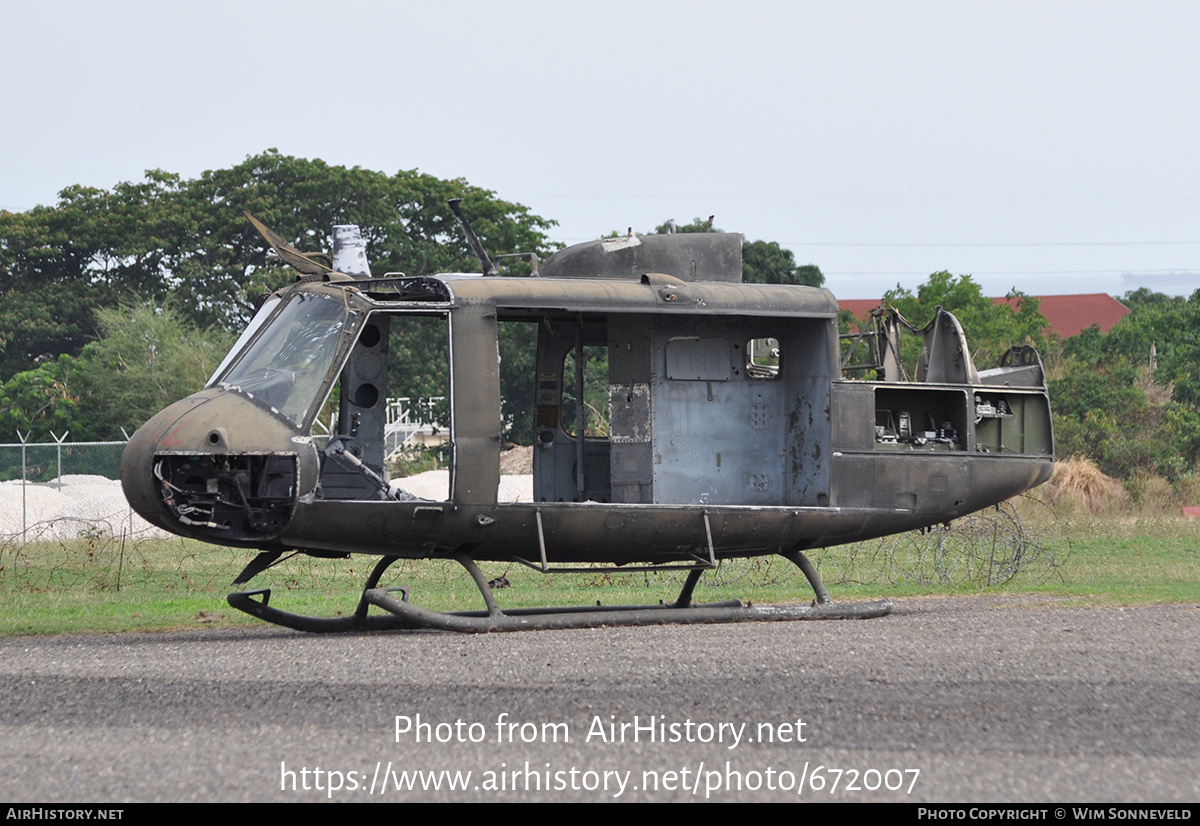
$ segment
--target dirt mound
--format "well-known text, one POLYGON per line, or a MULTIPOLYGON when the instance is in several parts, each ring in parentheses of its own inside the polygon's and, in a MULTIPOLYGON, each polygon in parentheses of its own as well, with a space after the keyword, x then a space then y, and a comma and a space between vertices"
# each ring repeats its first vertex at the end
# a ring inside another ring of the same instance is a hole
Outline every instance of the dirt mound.
MULTIPOLYGON (((433 470, 403 478, 395 479, 390 482, 391 494, 402 500, 411 497, 433 501, 445 501, 449 494, 449 470, 433 470), (397 496, 398 490, 402 495, 397 496)), ((499 477, 498 502, 504 503, 533 501, 532 474, 506 474, 499 477)))
POLYGON ((119 481, 92 475, 65 475, 46 483, 29 483, 23 488, 19 479, 0 483, 0 537, 24 537, 26 541, 71 539, 81 535, 98 533, 116 535, 126 532, 139 536, 167 536, 165 532, 152 527, 139 516, 131 513, 119 481))
POLYGON ((527 475, 533 473, 533 446, 515 446, 501 454, 500 461, 501 475, 527 475))

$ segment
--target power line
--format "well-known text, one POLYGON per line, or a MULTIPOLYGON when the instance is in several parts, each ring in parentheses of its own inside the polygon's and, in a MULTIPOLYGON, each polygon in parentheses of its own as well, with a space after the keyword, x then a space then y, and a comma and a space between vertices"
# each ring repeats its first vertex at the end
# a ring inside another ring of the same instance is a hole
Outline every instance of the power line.
POLYGON ((745 196, 727 195, 634 194, 546 193, 522 193, 521 198, 557 198, 582 200, 633 201, 684 201, 697 203, 718 204, 724 202, 774 202, 823 204, 846 203, 885 203, 889 204, 906 203, 1099 203, 1192 202, 1200 201, 1200 196, 1123 196, 1101 197, 1023 197, 1000 198, 968 197, 881 197, 877 196, 843 197, 745 196))
POLYGON ((824 247, 910 247, 933 248, 986 247, 1102 247, 1200 245, 1200 241, 1118 241, 1096 242, 860 242, 801 242, 787 241, 778 243, 785 246, 824 247))
MULTIPOLYGON (((1136 276, 1167 275, 1187 275, 1194 274, 1200 279, 1200 267, 1196 268, 1183 268, 1143 270, 1114 269, 1092 270, 1076 270, 974 271, 967 273, 972 276, 1043 275, 1122 275, 1136 276)), ((827 277, 838 276, 916 276, 923 277, 931 274, 925 270, 913 271, 822 271, 827 277)))
MULTIPOLYGON (((1032 242, 821 242, 799 241, 778 241, 779 245, 791 248, 812 247, 853 248, 1010 248, 1107 247, 1167 246, 1177 246, 1200 245, 1200 240, 1164 240, 1160 241, 1094 241, 1032 242)), ((560 236, 551 240, 573 243, 595 239, 600 236, 588 237, 576 237, 560 236)))

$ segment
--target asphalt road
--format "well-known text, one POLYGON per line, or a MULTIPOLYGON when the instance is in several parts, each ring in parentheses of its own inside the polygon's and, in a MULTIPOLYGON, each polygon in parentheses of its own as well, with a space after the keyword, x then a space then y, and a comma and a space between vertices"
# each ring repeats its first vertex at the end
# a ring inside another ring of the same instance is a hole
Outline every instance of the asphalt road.
POLYGON ((1087 610, 1015 598, 902 599, 891 617, 875 620, 587 630, 465 636, 429 632, 320 637, 269 628, 243 631, 0 639, 0 800, 41 802, 385 800, 394 801, 806 800, 982 802, 1197 801, 1200 794, 1200 604, 1087 610), (447 788, 458 772, 466 790, 447 788))

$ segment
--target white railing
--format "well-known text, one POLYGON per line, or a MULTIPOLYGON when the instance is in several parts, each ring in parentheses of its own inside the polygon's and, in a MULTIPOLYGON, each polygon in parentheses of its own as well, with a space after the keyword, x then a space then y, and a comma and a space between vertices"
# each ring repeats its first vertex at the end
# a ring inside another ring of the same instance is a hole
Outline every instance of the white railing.
POLYGON ((390 454, 399 448, 419 442, 424 442, 447 432, 447 428, 437 420, 436 411, 439 404, 445 401, 444 395, 420 398, 402 397, 388 399, 385 423, 385 455, 390 454))

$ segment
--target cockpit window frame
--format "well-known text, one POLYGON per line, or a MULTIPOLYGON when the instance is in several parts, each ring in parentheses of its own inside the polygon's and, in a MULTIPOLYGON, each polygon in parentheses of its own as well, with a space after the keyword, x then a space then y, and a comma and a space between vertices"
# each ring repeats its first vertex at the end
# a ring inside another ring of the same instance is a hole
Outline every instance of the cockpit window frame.
POLYGON ((219 379, 226 374, 250 343, 264 327, 270 319, 283 303, 283 297, 276 293, 266 298, 242 333, 205 384, 206 388, 216 386, 219 379))
POLYGON ((261 311, 250 324, 255 328, 249 338, 243 333, 245 341, 237 352, 209 383, 209 387, 218 386, 231 391, 241 393, 264 403, 291 427, 303 433, 309 432, 316 417, 326 402, 364 323, 369 308, 357 306, 361 303, 345 290, 295 289, 271 297, 268 301, 278 299, 279 303, 258 321, 261 311), (303 396, 313 395, 304 408, 291 408, 296 418, 286 409, 281 409, 266 399, 257 398, 255 394, 230 381, 247 359, 253 357, 258 346, 294 303, 313 299, 337 302, 343 308, 343 315, 335 342, 329 354, 326 369, 319 383, 303 396))

